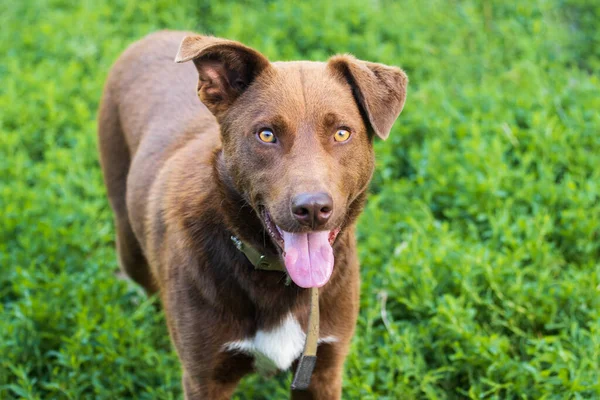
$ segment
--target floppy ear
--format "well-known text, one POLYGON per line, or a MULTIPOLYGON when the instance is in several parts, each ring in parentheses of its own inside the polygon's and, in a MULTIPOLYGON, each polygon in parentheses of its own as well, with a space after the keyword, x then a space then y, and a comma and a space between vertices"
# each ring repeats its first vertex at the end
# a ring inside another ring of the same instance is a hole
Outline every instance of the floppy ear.
POLYGON ((175 62, 179 63, 193 60, 199 74, 198 95, 201 100, 217 118, 241 95, 257 76, 270 65, 269 61, 260 53, 238 42, 207 36, 194 35, 185 37, 180 46, 175 62))
POLYGON ((401 112, 405 102, 408 79, 405 73, 399 68, 376 63, 361 61, 350 55, 338 55, 331 58, 328 62, 328 67, 343 80, 350 84, 353 90, 353 95, 370 123, 372 129, 380 138, 386 140, 395 121, 401 112))

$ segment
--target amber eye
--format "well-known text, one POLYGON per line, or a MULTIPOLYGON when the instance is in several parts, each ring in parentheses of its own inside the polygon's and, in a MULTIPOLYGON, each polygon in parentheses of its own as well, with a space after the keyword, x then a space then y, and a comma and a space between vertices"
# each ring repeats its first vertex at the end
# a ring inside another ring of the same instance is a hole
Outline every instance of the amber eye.
POLYGON ((258 134, 259 139, 264 142, 267 143, 275 143, 276 139, 274 134, 271 130, 267 129, 262 129, 258 134))
POLYGON ((343 142, 347 141, 350 137, 350 135, 351 135, 349 131, 344 129, 341 129, 337 130, 334 136, 334 140, 338 142, 343 142))

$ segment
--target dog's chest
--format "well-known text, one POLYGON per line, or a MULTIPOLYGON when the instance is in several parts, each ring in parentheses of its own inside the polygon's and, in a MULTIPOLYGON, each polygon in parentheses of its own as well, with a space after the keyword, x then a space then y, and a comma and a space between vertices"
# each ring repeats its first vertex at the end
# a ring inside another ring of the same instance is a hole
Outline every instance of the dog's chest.
MULTIPOLYGON (((269 330, 258 330, 254 336, 226 343, 222 348, 227 351, 240 352, 254 356, 254 363, 255 367, 259 373, 267 375, 275 372, 278 370, 287 370, 291 365, 302 353, 306 338, 306 334, 294 316, 290 312, 280 325, 269 330)), ((319 343, 332 343, 338 340, 333 336, 328 336, 319 339, 319 343)))

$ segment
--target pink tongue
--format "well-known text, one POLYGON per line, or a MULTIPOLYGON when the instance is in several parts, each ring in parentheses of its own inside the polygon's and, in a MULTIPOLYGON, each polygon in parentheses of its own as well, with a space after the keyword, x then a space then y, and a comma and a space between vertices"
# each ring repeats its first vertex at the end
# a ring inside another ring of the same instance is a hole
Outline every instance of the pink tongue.
POLYGON ((333 250, 329 242, 329 232, 293 233, 282 231, 285 247, 285 265, 291 279, 299 286, 304 288, 319 287, 323 286, 329 279, 333 270, 334 261, 333 250))

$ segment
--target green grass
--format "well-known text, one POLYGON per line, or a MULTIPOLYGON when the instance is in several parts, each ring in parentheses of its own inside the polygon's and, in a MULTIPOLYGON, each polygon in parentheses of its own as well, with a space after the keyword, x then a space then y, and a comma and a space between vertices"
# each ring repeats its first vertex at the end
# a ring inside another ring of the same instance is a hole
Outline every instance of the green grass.
MULTIPOLYGON (((498 1, 418 1, 358 0, 294 4, 286 1, 169 2, 31 0, 0 3, 0 314, 0 398, 52 399, 181 398, 179 365, 168 338, 164 318, 133 284, 115 279, 114 229, 98 165, 95 134, 96 109, 109 66, 131 41, 160 28, 191 29, 240 40, 275 59, 324 59, 337 52, 350 52, 363 59, 399 65, 408 72, 411 82, 406 107, 387 142, 377 143, 378 165, 368 206, 358 227, 362 265, 362 311, 345 372, 344 399, 600 399, 600 43, 598 2, 578 0, 498 1)), ((283 373, 272 379, 246 378, 235 396, 241 399, 284 398, 291 377, 283 373)))

